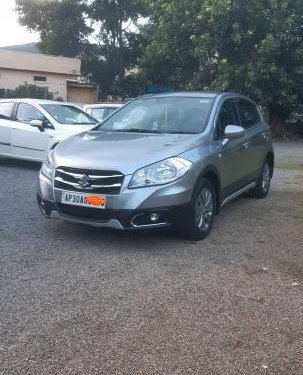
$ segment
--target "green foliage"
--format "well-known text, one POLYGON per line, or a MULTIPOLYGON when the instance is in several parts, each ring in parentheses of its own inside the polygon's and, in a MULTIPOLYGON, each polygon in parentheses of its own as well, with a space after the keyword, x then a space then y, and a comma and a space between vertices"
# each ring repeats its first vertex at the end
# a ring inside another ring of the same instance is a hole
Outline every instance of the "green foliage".
POLYGON ((85 55, 82 61, 81 69, 83 74, 89 79, 89 81, 100 85, 101 95, 104 97, 112 92, 112 86, 115 79, 116 73, 114 65, 109 62, 103 55, 101 46, 95 45, 91 45, 86 47, 85 55))
POLYGON ((39 32, 41 40, 40 46, 43 52, 50 54, 71 57, 77 57, 82 51, 83 47, 87 42, 87 38, 92 29, 86 25, 84 13, 86 9, 86 2, 82 0, 16 0, 16 8, 19 15, 20 22, 31 30, 39 32))
POLYGON ((128 77, 127 70, 132 69, 136 63, 139 50, 135 43, 130 44, 130 39, 128 46, 119 47, 108 45, 90 45, 86 47, 85 52, 83 56, 81 69, 83 74, 92 82, 100 85, 101 91, 104 96, 110 94, 116 96, 120 96, 124 97, 129 95, 130 81, 128 77))
POLYGON ((268 108, 272 123, 277 118, 284 120, 296 104, 303 100, 303 4, 301 0, 193 0, 189 3, 179 0, 153 0, 150 5, 153 14, 152 21, 145 29, 147 45, 141 64, 147 77, 158 83, 163 83, 185 89, 237 91, 246 94, 268 108))
POLYGON ((125 92, 127 93, 127 97, 133 98, 138 96, 139 95, 143 95, 145 92, 145 79, 144 75, 140 72, 134 71, 126 75, 124 82, 125 88, 125 92))
POLYGON ((147 13, 146 12, 144 1, 134 0, 117 0, 113 1, 103 0, 93 0, 88 8, 88 16, 94 21, 99 23, 99 28, 96 36, 99 43, 98 47, 90 48, 95 52, 93 56, 90 53, 84 60, 83 65, 85 72, 90 71, 94 81, 101 84, 101 90, 114 95, 124 96, 127 92, 125 78, 126 70, 134 66, 138 52, 138 48, 140 37, 138 33, 138 20, 147 13))
POLYGON ((122 96, 143 88, 144 82, 157 83, 177 89, 235 91, 248 95, 268 111, 271 123, 278 127, 303 99, 303 0, 148 0, 16 0, 21 23, 40 33, 42 47, 45 52, 70 56, 82 55, 82 73, 94 83, 99 84, 103 95, 110 94, 122 96), (89 22, 94 29, 95 44, 88 44, 88 36, 92 34, 92 28, 87 26, 89 22), (145 26, 140 27, 139 22, 142 17, 149 17, 145 26), (139 65, 138 73, 125 74, 139 65))
POLYGON ((81 54, 82 60, 82 73, 93 82, 100 85, 102 93, 107 94, 126 95, 125 76, 126 70, 132 67, 136 62, 139 51, 140 36, 138 32, 138 22, 141 17, 146 15, 145 2, 141 0, 22 0, 16 0, 17 8, 21 23, 29 28, 40 33, 42 50, 46 53, 73 57, 81 54), (88 44, 88 38, 93 32, 96 44, 88 44), (88 27, 89 22, 94 28, 88 27))
POLYGON ((47 99, 52 100, 54 96, 52 92, 49 92, 47 87, 40 87, 26 82, 22 85, 20 85, 16 88, 11 90, 6 90, 6 91, 2 93, 1 97, 12 98, 26 98, 43 99, 47 99))
POLYGON ((53 98, 53 93, 49 92, 47 87, 40 87, 36 85, 26 83, 24 85, 20 85, 15 89, 13 91, 14 97, 17 98, 28 98, 43 99, 47 99, 52 100, 53 98))

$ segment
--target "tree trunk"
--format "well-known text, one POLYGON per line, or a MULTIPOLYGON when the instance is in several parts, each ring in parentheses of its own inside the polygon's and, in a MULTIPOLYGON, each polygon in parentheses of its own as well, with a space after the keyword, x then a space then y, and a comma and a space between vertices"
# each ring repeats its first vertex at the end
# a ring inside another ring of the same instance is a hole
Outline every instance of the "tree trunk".
POLYGON ((270 119, 269 123, 273 137, 279 138, 284 136, 288 134, 285 133, 288 133, 286 127, 285 119, 279 116, 275 115, 271 116, 270 115, 270 119))
POLYGON ((269 106, 269 123, 273 137, 278 138, 279 138, 291 135, 290 134, 287 128, 286 121, 289 115, 289 112, 284 107, 278 106, 269 106))

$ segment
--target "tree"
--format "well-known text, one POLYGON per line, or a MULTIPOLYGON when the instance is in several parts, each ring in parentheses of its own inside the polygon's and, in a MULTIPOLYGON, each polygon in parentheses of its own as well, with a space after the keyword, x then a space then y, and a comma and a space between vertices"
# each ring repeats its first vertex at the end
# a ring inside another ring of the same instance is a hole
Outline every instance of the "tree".
MULTIPOLYGON (((104 76, 108 77, 106 91, 113 94, 118 95, 125 96, 126 92, 125 77, 127 69, 131 68, 135 65, 139 49, 138 49, 140 38, 138 27, 139 20, 146 15, 146 5, 144 1, 140 0, 93 0, 88 7, 88 15, 95 23, 99 27, 96 36, 98 43, 98 48, 94 47, 94 59, 92 54, 88 62, 90 65, 89 71, 92 71, 92 63, 96 68, 93 74, 97 82, 101 76, 104 83, 104 76)), ((86 61, 83 66, 87 66, 86 61)))
POLYGON ((79 56, 83 50, 83 46, 87 43, 87 37, 92 32, 91 28, 87 26, 85 18, 86 2, 82 0, 16 0, 16 9, 19 15, 19 20, 21 24, 26 26, 31 30, 39 32, 41 41, 40 46, 43 52, 50 54, 71 57, 79 56))
POLYGON ((165 83, 178 88, 235 91, 248 95, 262 105, 266 106, 269 112, 271 125, 276 132, 280 131, 281 127, 295 105, 303 101, 303 5, 301 0, 230 0, 192 0, 190 5, 180 0, 152 0, 151 4, 152 16, 151 23, 145 27, 145 36, 147 40, 147 47, 141 62, 145 75, 157 83, 165 83))
POLYGON ((140 35, 138 31, 138 22, 146 13, 145 1, 141 0, 16 0, 17 10, 22 24, 40 33, 42 51, 46 53, 73 57, 81 54, 83 74, 93 82, 100 85, 102 93, 124 96, 129 85, 129 81, 125 85, 125 77, 126 71, 135 65, 139 50, 140 35), (88 43, 88 37, 94 38, 96 43, 88 43), (86 26, 89 22, 94 28, 86 26))

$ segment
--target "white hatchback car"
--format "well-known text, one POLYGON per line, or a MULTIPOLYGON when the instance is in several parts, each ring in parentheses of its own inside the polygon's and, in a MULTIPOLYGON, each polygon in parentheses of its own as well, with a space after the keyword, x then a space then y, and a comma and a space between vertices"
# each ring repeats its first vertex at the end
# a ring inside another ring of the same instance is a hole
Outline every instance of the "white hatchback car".
POLYGON ((97 120, 73 104, 46 100, 32 99, 4 99, 0 101, 0 156, 3 156, 36 161, 41 161, 45 159, 46 150, 53 148, 56 144, 72 135, 92 129, 97 124, 97 120))
POLYGON ((123 104, 115 103, 98 103, 100 104, 85 105, 83 108, 86 112, 95 117, 98 121, 102 121, 111 114, 123 106, 123 104))

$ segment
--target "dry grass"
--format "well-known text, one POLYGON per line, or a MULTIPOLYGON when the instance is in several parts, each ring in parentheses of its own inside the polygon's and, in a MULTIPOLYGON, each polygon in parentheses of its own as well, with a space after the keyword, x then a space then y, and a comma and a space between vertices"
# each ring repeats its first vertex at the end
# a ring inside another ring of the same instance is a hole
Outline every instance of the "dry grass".
POLYGON ((303 263, 300 262, 300 261, 296 263, 288 261, 285 261, 280 263, 280 268, 282 272, 286 273, 293 278, 298 281, 303 281, 303 263))
POLYGON ((278 168, 287 169, 294 169, 303 170, 303 160, 295 160, 292 158, 285 158, 281 159, 278 159, 275 166, 278 168))

